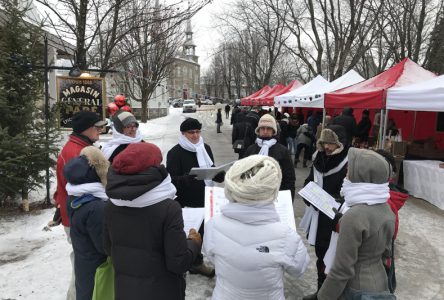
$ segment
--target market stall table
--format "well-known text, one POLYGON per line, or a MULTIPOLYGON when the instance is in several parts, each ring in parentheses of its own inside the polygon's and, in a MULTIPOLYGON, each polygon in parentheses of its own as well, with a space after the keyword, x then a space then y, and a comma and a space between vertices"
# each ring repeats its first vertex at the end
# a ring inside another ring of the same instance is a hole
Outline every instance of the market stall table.
POLYGON ((409 193, 409 194, 427 201, 444 210, 444 168, 440 168, 439 165, 442 161, 430 160, 403 160, 404 176, 404 187, 409 193))

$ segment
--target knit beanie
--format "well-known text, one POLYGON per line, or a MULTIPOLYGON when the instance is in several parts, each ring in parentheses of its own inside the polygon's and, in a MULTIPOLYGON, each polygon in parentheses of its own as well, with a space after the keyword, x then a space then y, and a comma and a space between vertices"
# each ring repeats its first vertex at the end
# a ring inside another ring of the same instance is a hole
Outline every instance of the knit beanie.
POLYGON ((191 118, 187 118, 182 122, 180 126, 180 130, 181 132, 185 132, 191 130, 201 130, 202 126, 202 125, 197 119, 191 118))
POLYGON ((333 130, 328 128, 324 128, 321 132, 320 136, 316 143, 318 151, 324 151, 323 146, 324 143, 334 144, 338 145, 339 148, 343 148, 343 144, 339 141, 339 139, 337 135, 333 130))
POLYGON ((281 183, 282 175, 279 163, 274 159, 270 157, 261 155, 252 155, 240 160, 236 161, 227 172, 225 176, 225 187, 224 189, 226 198, 232 202, 247 203, 272 203, 277 197, 281 183))
POLYGON ((113 161, 112 166, 115 172, 121 174, 136 174, 146 170, 147 169, 154 166, 159 166, 162 161, 162 155, 160 149, 156 145, 149 143, 142 142, 140 143, 136 143, 130 144, 120 153, 115 157, 113 161))
POLYGON ((101 118, 95 113, 90 111, 82 110, 73 115, 71 122, 72 128, 74 132, 80 134, 84 131, 91 127, 95 126, 99 126, 100 127, 106 125, 106 122, 101 120, 101 118))
POLYGON ((113 117, 113 125, 116 130, 121 133, 123 133, 123 131, 124 127, 132 123, 136 123, 138 126, 138 123, 135 117, 132 113, 123 110, 119 110, 113 117))
POLYGON ((63 170, 64 176, 69 183, 76 185, 97 182, 101 182, 103 186, 106 186, 107 180, 107 173, 109 165, 108 160, 104 156, 102 152, 97 148, 93 146, 89 146, 82 149, 79 156, 72 159, 65 165, 63 170))
POLYGON ((354 148, 350 148, 348 154, 348 179, 353 183, 369 183, 380 184, 388 182, 390 174, 390 168, 389 164, 386 159, 377 153, 373 151, 365 149, 354 148))
POLYGON ((264 114, 260 119, 258 123, 258 125, 255 131, 256 135, 259 135, 259 130, 261 127, 265 127, 272 128, 275 135, 277 132, 277 127, 275 118, 269 114, 264 114))

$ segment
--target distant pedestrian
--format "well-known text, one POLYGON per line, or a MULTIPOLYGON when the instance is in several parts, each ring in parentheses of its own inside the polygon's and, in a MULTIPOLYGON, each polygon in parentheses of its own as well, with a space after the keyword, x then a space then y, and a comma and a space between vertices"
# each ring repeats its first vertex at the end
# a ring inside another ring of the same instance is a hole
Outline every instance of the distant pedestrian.
POLYGON ((353 138, 356 132, 356 121, 353 115, 353 109, 349 107, 345 107, 347 108, 344 108, 342 114, 334 118, 332 124, 336 125, 340 125, 344 127, 347 135, 347 145, 343 145, 348 147, 352 145, 353 141, 353 138))
POLYGON ((365 109, 362 113, 362 117, 360 122, 357 125, 355 135, 357 138, 357 144, 362 143, 366 144, 368 141, 369 133, 372 126, 369 116, 369 111, 365 109))
POLYGON ((229 119, 229 115, 231 108, 229 104, 226 104, 225 109, 226 120, 227 119, 229 119))
POLYGON ((222 119, 221 108, 218 108, 216 116, 216 121, 215 121, 217 125, 217 133, 221 133, 221 129, 220 131, 221 126, 223 123, 222 119))
POLYGON ((90 300, 93 294, 96 269, 105 262, 107 257, 103 245, 103 230, 105 201, 107 201, 108 197, 105 192, 109 163, 100 150, 93 146, 89 146, 82 149, 79 156, 69 161, 64 168, 64 175, 68 182, 66 187, 68 195, 67 203, 68 213, 70 221, 70 235, 74 251, 75 260, 75 274, 76 300, 90 300))
POLYGON ((207 222, 204 240, 204 250, 209 260, 215 265, 216 273, 216 284, 212 296, 212 300, 227 299, 243 299, 247 300, 266 299, 284 299, 284 271, 294 277, 300 277, 305 271, 309 262, 309 258, 306 248, 299 235, 286 224, 281 223, 273 203, 277 197, 281 180, 281 169, 277 161, 270 157, 259 155, 253 155, 236 162, 227 172, 225 186, 225 196, 231 202, 221 208, 221 214, 207 222))
POLYGON ((237 152, 240 160, 243 157, 246 150, 251 145, 255 142, 256 136, 255 132, 250 123, 246 119, 246 112, 239 112, 237 115, 237 122, 233 125, 232 134, 232 139, 233 149, 236 154, 237 152))

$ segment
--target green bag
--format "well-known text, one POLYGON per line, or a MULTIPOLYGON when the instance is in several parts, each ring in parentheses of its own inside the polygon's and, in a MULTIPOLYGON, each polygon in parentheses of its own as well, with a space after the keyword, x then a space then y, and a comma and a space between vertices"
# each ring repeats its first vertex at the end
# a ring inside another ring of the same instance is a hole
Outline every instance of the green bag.
POLYGON ((107 260, 96 269, 94 287, 93 295, 92 300, 114 300, 114 270, 111 257, 108 257, 107 260))

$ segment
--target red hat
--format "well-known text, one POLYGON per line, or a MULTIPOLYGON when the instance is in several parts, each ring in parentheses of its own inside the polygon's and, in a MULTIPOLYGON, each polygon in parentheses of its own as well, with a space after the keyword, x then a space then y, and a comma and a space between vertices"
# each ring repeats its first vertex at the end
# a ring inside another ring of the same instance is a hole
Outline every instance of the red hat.
POLYGON ((160 149, 156 145, 149 143, 142 142, 138 143, 130 144, 120 153, 115 157, 113 161, 112 166, 115 171, 120 174, 136 174, 141 172, 153 166, 159 166, 162 161, 162 155, 160 149))

